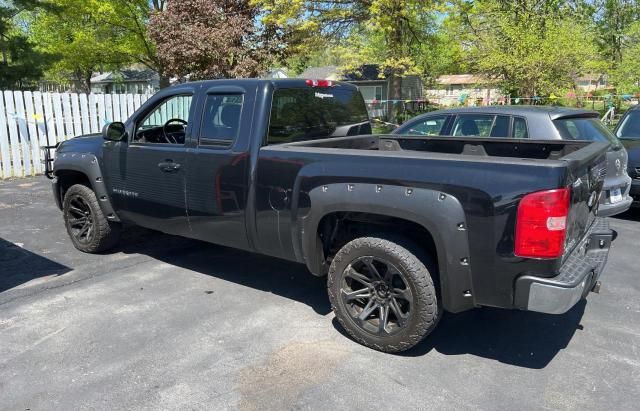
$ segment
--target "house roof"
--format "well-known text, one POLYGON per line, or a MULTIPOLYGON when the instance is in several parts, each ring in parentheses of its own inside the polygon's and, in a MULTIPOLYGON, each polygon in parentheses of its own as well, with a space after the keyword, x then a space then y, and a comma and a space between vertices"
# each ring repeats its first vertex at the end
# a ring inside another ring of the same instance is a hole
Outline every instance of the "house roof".
POLYGON ((266 72, 263 76, 263 78, 288 78, 289 76, 287 69, 283 68, 274 68, 266 72))
POLYGON ((159 78, 156 72, 148 69, 144 70, 137 70, 125 69, 117 71, 101 73, 91 78, 91 83, 102 83, 125 82, 141 82, 155 80, 159 78))
POLYGON ((494 82, 494 81, 482 75, 470 74, 454 74, 452 75, 442 75, 437 79, 437 83, 442 85, 465 84, 485 84, 494 82))
POLYGON ((341 78, 340 72, 338 66, 326 66, 324 67, 312 67, 308 68, 296 77, 307 79, 337 80, 341 78))
POLYGON ((602 79, 606 80, 607 76, 604 74, 585 74, 585 75, 577 77, 578 82, 579 81, 599 81, 602 79))
POLYGON ((383 81, 388 77, 390 73, 386 71, 381 72, 379 65, 371 64, 366 64, 355 70, 344 74, 344 79, 347 81, 383 81))

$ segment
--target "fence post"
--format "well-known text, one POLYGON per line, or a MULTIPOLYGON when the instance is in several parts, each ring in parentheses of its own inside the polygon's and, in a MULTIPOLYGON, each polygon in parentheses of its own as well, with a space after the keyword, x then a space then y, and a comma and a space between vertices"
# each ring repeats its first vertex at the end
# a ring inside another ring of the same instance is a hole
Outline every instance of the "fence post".
POLYGON ((2 172, 1 176, 4 180, 4 178, 8 178, 12 175, 11 168, 11 160, 10 151, 9 136, 7 130, 7 118, 4 101, 3 95, 4 94, 0 93, 0 148, 2 165, 1 172, 2 172))

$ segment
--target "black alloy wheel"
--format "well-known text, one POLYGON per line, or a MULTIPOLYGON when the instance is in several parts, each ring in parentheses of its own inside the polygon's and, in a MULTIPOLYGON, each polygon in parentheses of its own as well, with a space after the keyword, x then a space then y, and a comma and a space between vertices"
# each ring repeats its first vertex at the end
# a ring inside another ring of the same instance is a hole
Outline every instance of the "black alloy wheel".
POLYGON ((81 195, 76 195, 71 198, 69 202, 67 221, 71 235, 81 244, 87 244, 91 243, 95 234, 94 224, 95 226, 94 217, 91 208, 87 202, 83 199, 81 195))
POLYGON ((375 335, 392 335, 397 333, 407 326, 410 318, 413 301, 413 295, 401 271, 392 264, 384 259, 371 256, 364 256, 353 261, 344 271, 341 297, 351 316, 352 320, 364 330, 375 335))
POLYGON ((344 245, 333 258, 328 275, 328 293, 336 318, 348 334, 357 342, 380 351, 389 352, 397 352, 404 351, 416 345, 435 328, 440 318, 442 310, 439 304, 431 273, 438 273, 432 259, 407 239, 389 236, 395 240, 375 237, 364 237, 358 238, 344 245))

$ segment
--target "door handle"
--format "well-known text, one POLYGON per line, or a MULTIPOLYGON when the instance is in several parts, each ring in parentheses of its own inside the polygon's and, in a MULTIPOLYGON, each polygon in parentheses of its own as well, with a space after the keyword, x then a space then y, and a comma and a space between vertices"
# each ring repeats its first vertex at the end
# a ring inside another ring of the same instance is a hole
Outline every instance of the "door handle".
POLYGON ((175 172, 177 172, 181 167, 181 165, 170 160, 166 160, 165 162, 161 162, 157 165, 161 170, 161 171, 170 173, 175 172))

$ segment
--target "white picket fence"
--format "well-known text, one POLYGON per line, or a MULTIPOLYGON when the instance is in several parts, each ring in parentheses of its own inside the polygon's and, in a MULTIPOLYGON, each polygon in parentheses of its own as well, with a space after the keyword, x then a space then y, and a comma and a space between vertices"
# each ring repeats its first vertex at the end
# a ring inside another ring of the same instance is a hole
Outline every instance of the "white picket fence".
POLYGON ((103 126, 113 121, 124 121, 148 99, 151 95, 131 94, 112 95, 106 94, 44 93, 39 92, 3 91, 0 95, 0 179, 30 176, 43 173, 44 168, 40 146, 52 145, 79 135, 100 132, 103 126))

